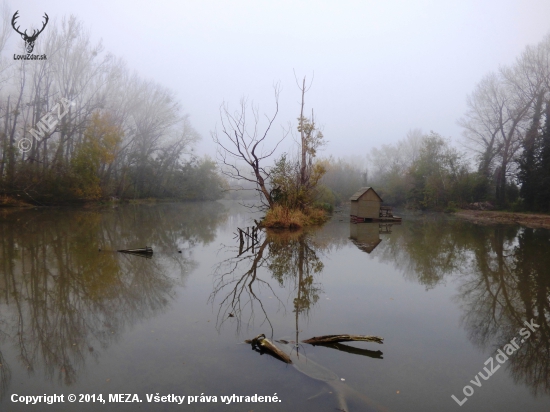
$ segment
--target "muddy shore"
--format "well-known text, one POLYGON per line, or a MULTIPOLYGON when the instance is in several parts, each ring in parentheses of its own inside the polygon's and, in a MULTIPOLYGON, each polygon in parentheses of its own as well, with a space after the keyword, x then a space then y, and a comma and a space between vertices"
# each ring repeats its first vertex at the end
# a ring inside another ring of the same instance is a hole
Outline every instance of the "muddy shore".
POLYGON ((540 214, 515 213, 511 212, 492 211, 461 210, 454 213, 455 216, 469 220, 481 224, 517 224, 532 228, 546 228, 550 229, 550 215, 540 214))

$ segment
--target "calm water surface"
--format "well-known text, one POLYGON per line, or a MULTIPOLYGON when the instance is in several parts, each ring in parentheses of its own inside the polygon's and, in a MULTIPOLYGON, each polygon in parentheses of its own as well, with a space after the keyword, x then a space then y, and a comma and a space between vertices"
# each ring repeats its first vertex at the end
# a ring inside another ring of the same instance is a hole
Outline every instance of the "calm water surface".
POLYGON ((99 210, 51 209, 0 212, 0 411, 179 411, 335 411, 339 406, 336 390, 343 390, 350 411, 546 411, 550 410, 550 231, 509 226, 480 226, 443 216, 429 215, 406 217, 401 225, 383 226, 376 224, 350 225, 344 212, 322 228, 300 233, 260 233, 254 248, 240 247, 233 233, 253 223, 248 210, 218 203, 127 205, 99 210), (301 340, 320 335, 348 333, 383 336, 384 344, 356 342, 329 347, 301 345, 298 353, 308 362, 299 370, 242 342, 262 333, 271 338, 301 340), (30 406, 11 402, 12 395, 102 394, 107 404, 80 403, 30 406), (478 378, 481 388, 470 382, 485 367, 484 362, 516 337, 518 348, 488 380, 478 378), (147 403, 146 394, 217 395, 218 403, 147 403), (221 404, 220 395, 278 395, 280 403, 221 404), (155 250, 151 259, 111 252, 117 249, 147 246, 155 250), (143 403, 108 403, 109 394, 137 394, 143 403), (522 344, 519 332, 531 318, 539 327, 522 344), (451 396, 464 399, 463 388, 468 385, 474 392, 460 408, 451 396), (324 381, 336 375, 342 379, 335 390, 324 381))

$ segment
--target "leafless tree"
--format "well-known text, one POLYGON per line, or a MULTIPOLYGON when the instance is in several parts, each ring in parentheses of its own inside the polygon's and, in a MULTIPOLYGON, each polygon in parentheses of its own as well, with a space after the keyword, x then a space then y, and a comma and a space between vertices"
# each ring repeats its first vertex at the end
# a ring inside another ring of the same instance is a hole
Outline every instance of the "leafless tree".
POLYGON ((483 78, 481 82, 477 85, 472 95, 467 97, 467 104, 468 110, 463 118, 457 123, 465 129, 463 133, 467 143, 467 147, 477 155, 479 164, 479 171, 486 176, 489 176, 494 168, 494 162, 499 150, 499 137, 500 121, 504 108, 505 100, 505 96, 496 73, 491 73, 483 78))
POLYGON ((496 185, 496 197, 498 202, 502 204, 506 202, 506 185, 517 166, 518 155, 522 147, 522 143, 531 124, 536 108, 535 102, 540 98, 543 102, 548 99, 550 88, 550 34, 542 42, 535 46, 528 46, 514 64, 508 67, 501 67, 498 71, 485 76, 477 86, 474 92, 467 99, 468 108, 464 117, 459 120, 459 124, 464 128, 464 135, 468 147, 478 156, 479 172, 489 178, 493 178, 496 185))
POLYGON ((511 68, 501 68, 499 72, 488 75, 479 83, 475 91, 467 100, 468 110, 465 116, 458 122, 464 129, 464 135, 473 151, 477 152, 480 172, 489 178, 493 174, 496 185, 496 198, 499 203, 504 204, 506 200, 505 190, 509 175, 515 165, 514 161, 521 147, 521 143, 527 129, 534 101, 540 92, 540 81, 535 81, 530 77, 530 73, 520 63, 511 68))
POLYGON ((305 94, 310 90, 313 80, 306 87, 306 77, 304 76, 301 86, 298 82, 296 76, 296 82, 301 93, 301 99, 300 114, 298 128, 300 135, 299 148, 300 146, 300 161, 299 165, 300 175, 299 177, 300 187, 307 191, 317 183, 312 183, 312 171, 313 161, 319 149, 326 144, 323 134, 318 128, 315 122, 313 110, 312 109, 311 118, 307 118, 304 113, 305 105, 305 94))
MULTIPOLYGON (((231 112, 227 103, 223 103, 220 108, 221 128, 221 135, 216 129, 212 133, 212 137, 217 147, 217 159, 221 166, 223 174, 234 181, 251 183, 255 185, 255 190, 259 193, 263 206, 273 207, 273 200, 268 186, 270 174, 269 167, 265 165, 266 159, 270 158, 287 135, 288 131, 283 130, 281 138, 271 144, 266 140, 278 113, 280 88, 276 84, 274 88, 275 102, 275 110, 272 116, 265 115, 267 124, 263 132, 259 131, 260 125, 259 108, 249 104, 245 98, 241 99, 240 106, 235 112, 231 112), (251 111, 253 121, 249 125, 248 118, 251 111)), ((233 189, 242 190, 242 186, 233 189)))

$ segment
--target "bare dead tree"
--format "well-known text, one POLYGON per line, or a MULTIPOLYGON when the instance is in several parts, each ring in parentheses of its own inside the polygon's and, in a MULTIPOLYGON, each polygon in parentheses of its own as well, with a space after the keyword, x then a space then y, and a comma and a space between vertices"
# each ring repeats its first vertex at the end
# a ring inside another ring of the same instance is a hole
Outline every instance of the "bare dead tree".
MULTIPOLYGON (((298 130, 300 133, 300 140, 298 144, 300 149, 299 170, 299 186, 305 193, 309 193, 316 186, 318 181, 325 171, 317 170, 317 173, 314 172, 314 166, 313 162, 318 150, 326 144, 323 134, 316 125, 313 110, 311 112, 311 118, 307 118, 304 113, 305 103, 305 95, 310 89, 314 79, 310 81, 309 86, 306 86, 306 76, 302 80, 301 86, 295 74, 296 83, 301 93, 300 117, 298 119, 298 130)), ((311 199, 302 199, 300 207, 304 208, 307 204, 311 202, 311 199)))
POLYGON ((515 166, 514 160, 521 147, 521 143, 529 124, 533 103, 540 89, 540 82, 533 84, 527 73, 520 64, 512 68, 501 68, 499 72, 488 75, 478 85, 473 95, 468 98, 468 104, 469 110, 459 123, 465 130, 464 135, 471 145, 470 147, 478 154, 479 166, 479 171, 486 176, 494 175, 496 186, 496 199, 501 204, 505 204, 506 200, 505 189, 508 177, 515 166))
MULTIPOLYGON (((217 146, 217 152, 216 157, 221 167, 223 174, 232 180, 244 183, 252 183, 259 194, 263 206, 271 208, 274 203, 268 184, 270 174, 269 167, 265 166, 265 161, 273 155, 279 145, 289 133, 283 129, 282 137, 273 144, 268 144, 267 138, 278 112, 280 87, 276 84, 274 88, 275 102, 275 111, 273 115, 265 115, 268 124, 262 134, 259 130, 260 117, 258 107, 250 106, 245 98, 241 99, 239 110, 232 113, 227 103, 223 103, 220 108, 221 128, 221 137, 215 129, 211 134, 214 142, 217 146), (247 117, 251 110, 253 119, 250 127, 247 117)), ((235 190, 243 190, 242 186, 231 188, 235 190)))

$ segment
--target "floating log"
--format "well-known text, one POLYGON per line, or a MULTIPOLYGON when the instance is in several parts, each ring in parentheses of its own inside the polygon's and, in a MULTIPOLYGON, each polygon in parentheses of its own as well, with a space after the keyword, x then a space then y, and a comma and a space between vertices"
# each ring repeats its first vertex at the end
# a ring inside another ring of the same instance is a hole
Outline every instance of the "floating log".
POLYGON ((275 344, 265 337, 265 334, 261 334, 251 340, 246 340, 245 342, 264 350, 268 351, 275 356, 284 362, 288 364, 292 364, 292 361, 289 356, 280 349, 275 344))
POLYGON ((153 249, 150 247, 146 246, 145 248, 131 249, 127 249, 117 250, 117 252, 124 253, 136 254, 147 255, 152 255, 153 253, 153 249))
POLYGON ((340 343, 317 343, 312 346, 321 346, 334 349, 345 352, 377 359, 383 359, 383 352, 379 350, 376 351, 354 347, 340 343))
POLYGON ((373 342, 381 344, 383 343, 383 338, 377 336, 361 335, 353 335, 344 334, 340 335, 327 335, 315 337, 302 341, 303 343, 316 344, 320 344, 333 343, 354 341, 373 342))

